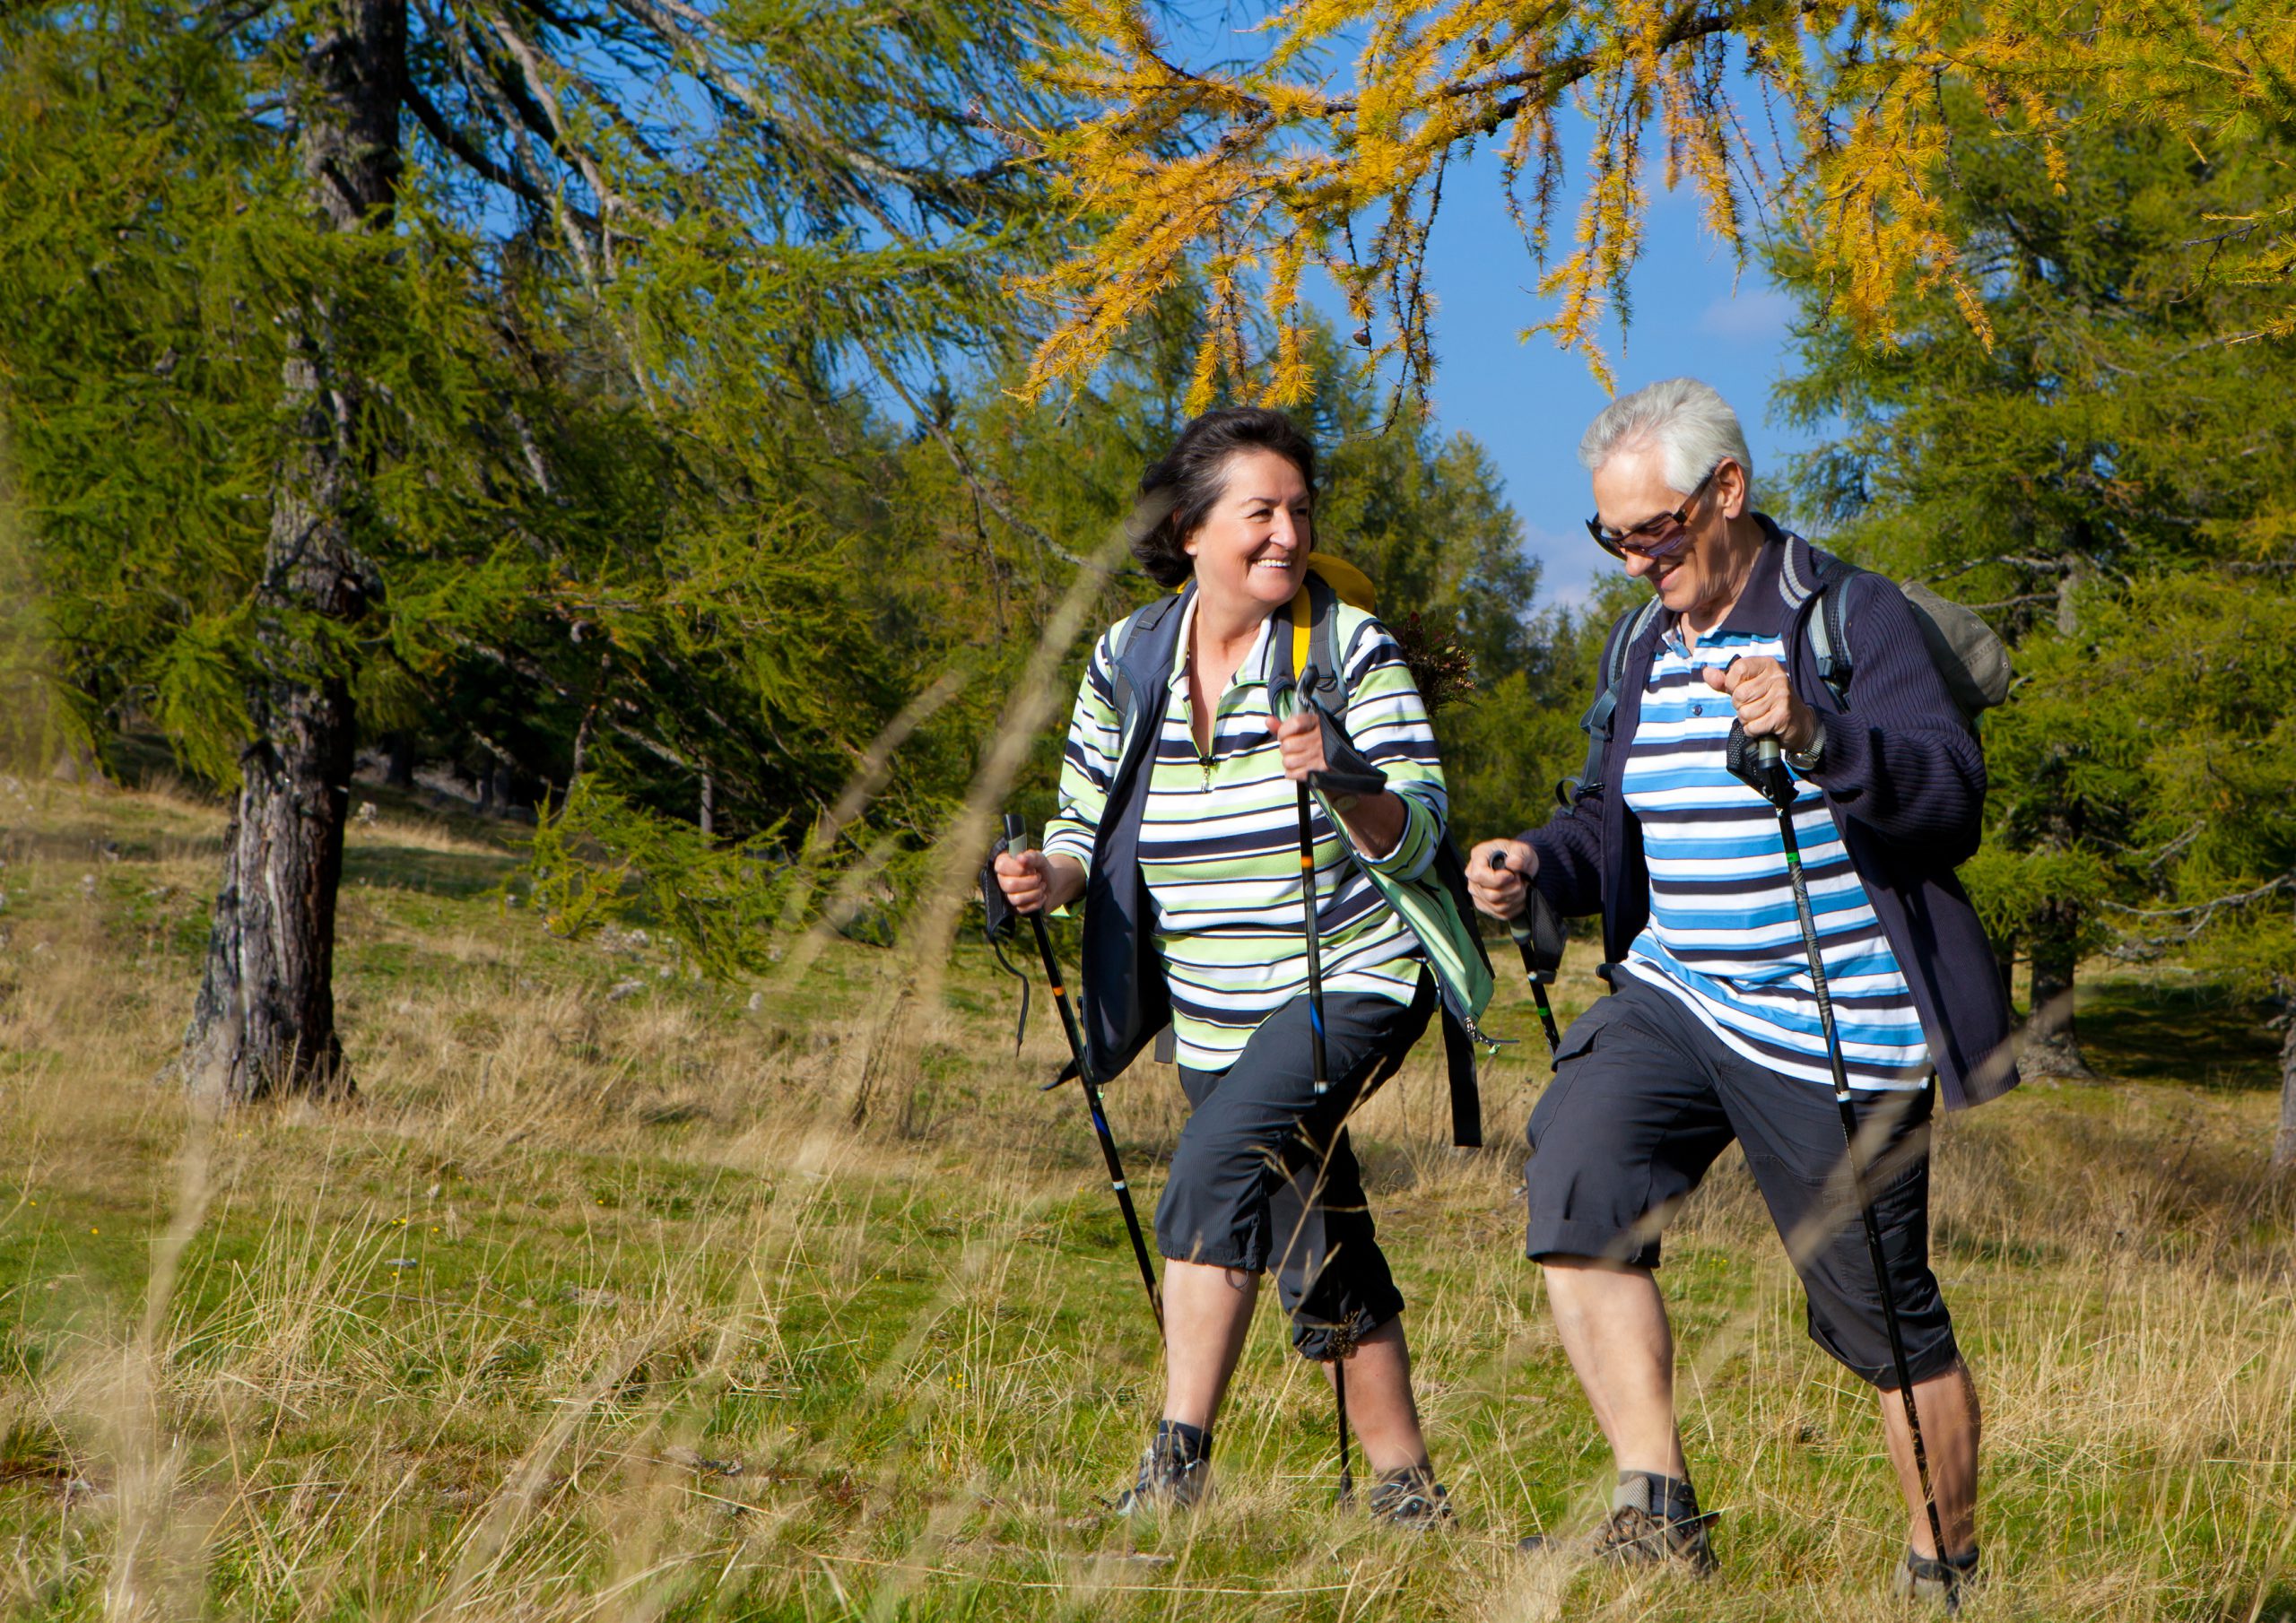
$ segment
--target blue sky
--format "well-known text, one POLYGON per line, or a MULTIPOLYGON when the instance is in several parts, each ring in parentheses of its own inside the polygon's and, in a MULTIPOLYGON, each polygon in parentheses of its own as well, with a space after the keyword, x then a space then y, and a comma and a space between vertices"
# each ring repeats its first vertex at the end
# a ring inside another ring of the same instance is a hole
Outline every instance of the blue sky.
MULTIPOLYGON (((1574 450, 1585 425, 1609 398, 1578 354, 1561 352, 1544 334, 1522 341, 1518 335, 1552 312, 1533 291, 1538 273, 1503 205, 1496 155, 1486 149, 1447 176, 1442 209, 1429 246, 1425 282, 1438 302, 1432 323, 1437 362, 1431 397, 1442 431, 1465 430, 1483 443, 1505 477, 1508 498, 1524 521, 1529 550, 1545 565, 1542 595, 1551 601, 1577 602, 1596 571, 1609 567, 1579 525, 1593 504, 1574 450)), ((1737 408, 1760 474, 1810 443, 1806 437, 1767 422, 1769 396, 1782 370, 1790 301, 1752 263, 1740 273, 1729 251, 1705 229, 1694 194, 1659 188, 1653 177, 1643 254, 1631 282, 1632 323, 1622 339, 1613 324, 1604 337, 1621 393, 1663 377, 1689 373, 1713 384, 1737 408)), ((1561 119, 1573 170, 1584 162, 1587 126, 1574 117, 1561 119)), ((1317 300, 1336 318, 1341 314, 1335 292, 1325 287, 1317 300)), ((1569 242, 1571 217, 1558 218, 1555 239, 1569 242)))

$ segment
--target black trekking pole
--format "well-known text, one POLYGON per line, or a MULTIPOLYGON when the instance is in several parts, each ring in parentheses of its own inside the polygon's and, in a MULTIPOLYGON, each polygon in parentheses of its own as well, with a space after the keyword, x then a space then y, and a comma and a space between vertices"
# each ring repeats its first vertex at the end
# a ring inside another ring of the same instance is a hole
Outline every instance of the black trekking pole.
MULTIPOLYGON (((1309 784, 1303 780, 1297 788, 1297 804, 1308 979, 1312 1091, 1318 1099, 1327 1095, 1329 1086, 1326 1049, 1311 795, 1309 784)), ((1344 1376, 1346 1345, 1335 1344, 1332 1358, 1340 1471, 1339 1499, 1345 1504, 1352 1497, 1352 1470, 1344 1376)), ((1305 692, 1313 692, 1314 666, 1310 666, 1301 680, 1305 692)))
MULTIPOLYGON (((1153 1266, 1110 1128, 1108 1124, 1099 1087, 1087 1063, 1081 1030, 1064 986, 1051 937, 1041 907, 1029 914, 1046 976, 1064 1027, 1074 1069, 1105 1160, 1111 1187, 1119 1205, 1161 1340, 1165 1324, 1153 1266)), ((1009 812, 1004 819, 1007 850, 1017 855, 1026 851, 1028 837, 1023 819, 1009 812)))
MULTIPOLYGON (((1519 951, 1550 1053, 1550 1071, 1558 1069, 1561 1037, 1547 989, 1556 978, 1564 948, 1561 929, 1542 893, 1526 879, 1526 902, 1522 912, 1506 921, 1519 951)), ((1503 853, 1494 849, 1490 855, 1489 867, 1497 871, 1509 868, 1503 853)))
POLYGON ((1794 786, 1780 760, 1781 745, 1774 735, 1754 741, 1762 779, 1760 790, 1777 810, 1788 875, 1828 1053, 1834 1092, 1844 1135, 1846 1157, 1868 1245, 1922 1495, 1937 1560, 1945 1560, 1947 1552, 1931 1480, 1907 1356, 1878 1226, 1856 1150, 1857 1125, 1793 819, 1794 786))

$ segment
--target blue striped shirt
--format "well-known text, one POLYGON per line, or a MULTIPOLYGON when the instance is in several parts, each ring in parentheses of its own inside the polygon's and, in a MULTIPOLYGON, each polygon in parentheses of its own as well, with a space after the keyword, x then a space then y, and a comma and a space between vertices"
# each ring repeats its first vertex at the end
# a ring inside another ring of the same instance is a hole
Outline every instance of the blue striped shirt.
MULTIPOLYGON (((1622 781, 1625 803, 1640 825, 1649 875, 1649 921, 1630 947, 1622 968, 1681 999, 1732 1051, 1779 1072, 1831 1087, 1831 1070, 1773 806, 1727 771, 1726 748, 1735 711, 1727 695, 1707 687, 1699 672, 1751 655, 1785 661, 1780 635, 1745 625, 1736 612, 1690 649, 1676 620, 1668 625, 1652 664, 1622 781)), ((1923 1087, 1932 1064, 1911 992, 1817 785, 1799 778, 1794 820, 1848 1079, 1861 1091, 1923 1087)))

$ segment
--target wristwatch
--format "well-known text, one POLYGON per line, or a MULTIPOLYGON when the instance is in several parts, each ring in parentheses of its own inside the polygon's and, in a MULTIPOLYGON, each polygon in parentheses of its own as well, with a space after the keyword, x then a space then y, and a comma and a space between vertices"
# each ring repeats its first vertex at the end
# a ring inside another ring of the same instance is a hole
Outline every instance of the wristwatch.
POLYGON ((1814 718, 1812 742, 1805 751, 1785 750, 1783 758, 1795 770, 1806 775, 1816 770, 1822 766, 1826 736, 1822 720, 1814 718))

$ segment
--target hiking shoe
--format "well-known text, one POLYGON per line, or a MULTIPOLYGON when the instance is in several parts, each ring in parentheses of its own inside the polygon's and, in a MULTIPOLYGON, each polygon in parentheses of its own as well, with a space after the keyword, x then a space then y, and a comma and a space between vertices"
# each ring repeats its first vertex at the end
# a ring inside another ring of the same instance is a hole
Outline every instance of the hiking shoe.
POLYGON ((1627 1566, 1652 1566, 1677 1562, 1700 1576, 1713 1573, 1718 1565, 1711 1549, 1708 1528, 1714 1517, 1711 1512, 1676 1521, 1634 1506, 1615 1507, 1593 1540, 1593 1553, 1599 1558, 1627 1566))
POLYGON ((1703 1577, 1719 1566, 1711 1549, 1709 1530, 1716 1514, 1699 1512, 1687 1482, 1671 1484, 1671 1492, 1645 1472, 1622 1471, 1610 1515, 1588 1539, 1563 1539, 1535 1533, 1518 1541, 1518 1551, 1528 1554, 1576 1550, 1592 1558, 1623 1566, 1680 1565, 1703 1577))
POLYGON ((1962 1601, 1975 1588, 1978 1551, 1973 1548, 1963 1555, 1941 1559, 1921 1557, 1909 1549, 1892 1576, 1892 1593, 1897 1599, 1912 1601, 1940 1608, 1947 1616, 1957 1614, 1962 1601))
POLYGON ((1185 1510, 1200 1502, 1209 1488, 1209 1435, 1199 1428, 1168 1420, 1160 1422, 1156 1434, 1143 1456, 1135 1485, 1117 1496, 1112 1507, 1118 1515, 1152 1515, 1163 1510, 1185 1510))
POLYGON ((1371 1519, 1409 1532, 1425 1532, 1454 1518, 1446 1490, 1436 1480, 1430 1466, 1405 1466, 1385 1475, 1370 1488, 1366 1506, 1371 1519))

